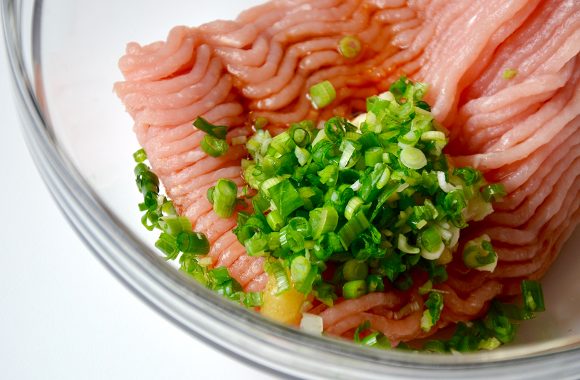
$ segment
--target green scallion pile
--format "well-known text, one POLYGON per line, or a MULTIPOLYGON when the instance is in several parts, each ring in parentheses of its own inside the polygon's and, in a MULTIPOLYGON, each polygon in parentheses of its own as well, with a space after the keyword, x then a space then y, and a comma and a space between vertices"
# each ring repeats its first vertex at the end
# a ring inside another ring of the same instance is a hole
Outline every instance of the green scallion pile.
MULTIPOLYGON (((253 213, 239 212, 235 234, 251 256, 266 256, 286 288, 290 283, 299 291, 329 305, 339 296, 349 299, 390 287, 406 291, 412 286, 411 269, 420 268, 428 273, 433 284, 446 279, 445 267, 457 247, 460 229, 466 227, 469 220, 480 220, 492 211, 490 202, 505 193, 500 185, 488 185, 479 171, 471 168, 451 169, 442 150, 447 142, 445 134, 434 120, 428 104, 422 100, 427 86, 401 78, 391 86, 389 92, 367 99, 367 113, 356 118, 354 123, 338 116, 328 120, 322 129, 316 129, 310 120, 292 124, 288 130, 274 137, 264 130, 258 130, 246 145, 252 159, 242 161, 243 175, 249 186, 258 192, 251 199, 253 213), (323 275, 328 270, 333 276, 323 275)), ((480 270, 493 270, 498 258, 485 235, 468 243, 464 257, 468 267, 480 270)), ((442 306, 438 304, 425 317, 424 325, 427 330, 436 323, 442 306)))

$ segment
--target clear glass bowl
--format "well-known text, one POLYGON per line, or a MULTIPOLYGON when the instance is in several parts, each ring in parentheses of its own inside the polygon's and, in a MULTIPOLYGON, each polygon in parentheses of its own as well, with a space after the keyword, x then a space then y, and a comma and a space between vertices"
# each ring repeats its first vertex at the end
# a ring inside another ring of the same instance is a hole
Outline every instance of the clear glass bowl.
POLYGON ((23 128, 30 151, 49 189, 75 229, 106 266, 144 301, 188 332, 234 356, 270 371, 298 378, 354 378, 358 379, 399 378, 523 378, 577 378, 580 372, 580 285, 572 268, 580 268, 580 236, 578 229, 544 282, 548 311, 538 318, 523 325, 516 343, 495 351, 461 355, 442 355, 366 349, 344 342, 305 334, 297 330, 273 323, 208 291, 180 273, 158 255, 152 244, 153 235, 142 229, 136 207, 139 195, 133 186, 131 154, 138 146, 130 128, 133 123, 112 91, 113 82, 122 78, 116 66, 127 42, 133 40, 147 42, 164 38, 171 27, 178 24, 194 25, 218 18, 230 18, 257 1, 173 1, 169 2, 115 1, 80 2, 71 0, 23 1, 2 1, 3 26, 23 128))

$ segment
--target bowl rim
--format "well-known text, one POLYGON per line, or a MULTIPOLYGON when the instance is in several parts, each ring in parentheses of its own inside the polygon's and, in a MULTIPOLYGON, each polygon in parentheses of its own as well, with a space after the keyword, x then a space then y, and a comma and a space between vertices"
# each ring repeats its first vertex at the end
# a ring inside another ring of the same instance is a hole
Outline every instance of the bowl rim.
POLYGON ((517 375, 516 369, 523 369, 522 376, 580 373, 580 336, 561 338, 546 342, 529 344, 524 347, 506 347, 496 351, 457 355, 439 355, 370 349, 324 337, 317 337, 273 322, 220 297, 166 264, 153 249, 140 241, 121 223, 92 190, 59 145, 54 135, 49 112, 44 101, 41 53, 41 33, 43 0, 32 0, 32 41, 23 41, 21 31, 23 24, 23 0, 7 0, 2 3, 2 23, 13 82, 27 146, 46 185, 68 221, 99 260, 126 286, 144 302, 189 333, 235 358, 276 374, 300 378, 322 378, 332 375, 350 375, 359 378, 380 378, 387 374, 394 377, 448 378, 461 375, 467 368, 472 378, 488 378, 491 374, 500 377, 517 375), (27 71, 24 53, 27 47, 31 48, 32 72, 27 71))

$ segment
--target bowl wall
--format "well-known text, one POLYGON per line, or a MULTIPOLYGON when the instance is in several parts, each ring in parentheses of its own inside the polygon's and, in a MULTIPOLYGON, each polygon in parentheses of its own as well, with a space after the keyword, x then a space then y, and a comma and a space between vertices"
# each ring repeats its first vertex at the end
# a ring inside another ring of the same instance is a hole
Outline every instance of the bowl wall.
POLYGON ((53 193, 75 227, 106 265, 147 302, 192 333, 237 356, 282 373, 303 377, 350 376, 354 374, 360 378, 379 378, 386 374, 404 377, 448 378, 462 376, 469 367, 471 377, 513 376, 517 369, 537 367, 537 371, 520 374, 544 375, 549 371, 566 376, 578 370, 580 355, 580 283, 576 280, 575 268, 580 268, 580 232, 576 232, 543 282, 548 310, 536 319, 522 324, 516 343, 498 350, 455 357, 366 350, 349 344, 308 336, 292 329, 276 325, 212 294, 181 275, 159 257, 152 246, 156 235, 142 228, 137 205, 140 201, 134 184, 132 152, 139 148, 132 131, 132 121, 112 91, 113 82, 123 79, 116 65, 128 41, 145 43, 163 39, 174 25, 196 25, 218 18, 233 18, 242 10, 261 1, 188 1, 152 2, 132 1, 78 2, 70 0, 51 1, 6 2, 3 16, 6 28, 10 31, 10 19, 21 8, 21 23, 14 17, 13 31, 21 32, 22 41, 9 46, 22 108, 25 130, 33 156, 53 193))

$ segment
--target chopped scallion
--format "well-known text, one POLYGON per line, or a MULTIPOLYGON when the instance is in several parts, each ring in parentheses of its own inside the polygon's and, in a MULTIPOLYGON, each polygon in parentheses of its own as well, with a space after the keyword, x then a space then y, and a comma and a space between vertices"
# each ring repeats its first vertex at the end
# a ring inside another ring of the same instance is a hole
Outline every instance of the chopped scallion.
POLYGON ((437 175, 437 179, 439 186, 444 192, 448 193, 458 189, 459 187, 453 185, 448 183, 444 172, 438 170, 437 175))
POLYGON ((267 216, 267 222, 270 227, 273 231, 278 231, 283 227, 284 223, 284 221, 281 216, 278 210, 272 210, 267 216))
POLYGON ((369 293, 374 292, 379 292, 384 291, 384 284, 383 279, 380 275, 370 274, 372 275, 368 275, 366 280, 367 282, 367 288, 369 293))
POLYGON ((541 285, 538 281, 528 280, 523 280, 521 284, 522 293, 522 297, 524 302, 524 308, 528 311, 532 312, 545 311, 545 307, 543 293, 541 285))
POLYGON ((210 248, 209 242, 207 238, 204 234, 196 232, 188 231, 182 231, 177 235, 176 242, 177 246, 179 250, 185 253, 189 253, 197 255, 204 255, 208 253, 210 248))
POLYGON ((371 226, 363 211, 361 210, 354 214, 354 216, 340 229, 338 234, 345 249, 349 247, 350 245, 358 235, 371 226))
POLYGON ((223 218, 227 218, 231 216, 234 210, 237 194, 237 185, 233 181, 226 179, 219 179, 216 184, 214 189, 213 196, 213 209, 215 213, 219 216, 223 218))
POLYGON ((298 208, 304 205, 304 203, 298 192, 289 180, 283 180, 270 188, 269 192, 271 198, 280 214, 283 218, 287 217, 298 208))
POLYGON ((249 256, 261 256, 265 255, 265 251, 269 249, 269 237, 264 235, 260 233, 256 233, 249 239, 245 241, 244 246, 249 256))
POLYGON ((290 289, 290 284, 286 270, 283 267, 279 262, 268 262, 265 267, 266 272, 271 276, 273 276, 275 280, 276 286, 275 294, 279 295, 290 289))
POLYGON ((443 297, 441 293, 437 292, 430 292, 427 300, 425 303, 426 310, 423 313, 421 321, 421 327, 423 331, 430 331, 433 326, 437 323, 440 318, 441 312, 444 306, 443 301, 443 297))
POLYGON ((466 243, 463 253, 463 261, 467 267, 481 271, 486 271, 493 272, 497 264, 497 256, 490 242, 490 238, 486 235, 483 235, 478 238, 472 240, 466 243))
POLYGON ((160 218, 158 222, 161 230, 170 235, 175 236, 183 231, 191 231, 192 228, 191 223, 186 217, 182 217, 174 215, 167 215, 160 218))
POLYGON ((483 187, 481 191, 482 198, 487 202, 496 202, 502 198, 507 195, 505 188, 502 184, 494 184, 488 185, 483 187))
POLYGON ((262 129, 266 126, 267 126, 269 122, 267 118, 265 117, 260 117, 262 116, 258 117, 254 120, 254 127, 258 130, 262 129))
POLYGON ((342 38, 339 42, 338 49, 341 55, 348 59, 352 59, 357 57, 361 53, 362 46, 361 42, 357 36, 349 35, 342 38))
POLYGON ((161 233, 158 240, 156 241, 155 246, 165 254, 167 259, 171 260, 176 258, 179 253, 179 250, 177 246, 176 238, 169 234, 165 233, 161 233))
POLYGON ((300 166, 304 166, 307 163, 311 156, 309 152, 305 149, 298 146, 296 146, 295 149, 294 153, 300 165, 300 166))
POLYGON ((203 151, 209 155, 213 157, 218 157, 224 155, 230 149, 225 139, 218 139, 208 134, 203 137, 200 144, 203 151))
POLYGON ((429 293, 432 290, 433 284, 431 280, 429 280, 419 287, 418 292, 420 295, 424 295, 429 293))
POLYGON ((429 260, 438 260, 442 253, 445 248, 440 234, 438 230, 433 226, 427 228, 420 233, 419 238, 421 249, 421 256, 429 260))
POLYGON ((405 253, 412 254, 416 254, 420 253, 420 248, 409 245, 408 242, 407 238, 404 234, 400 234, 398 238, 397 247, 399 250, 405 253))
POLYGON ((224 284, 225 283, 230 280, 231 280, 228 270, 226 267, 221 267, 213 269, 209 272, 215 284, 220 285, 224 284))
POLYGON ((290 268, 291 278, 294 283, 300 283, 305 281, 311 269, 311 265, 309 260, 303 256, 297 256, 292 260, 290 268))
POLYGON ((414 147, 409 146, 402 149, 400 156, 401 162, 408 168, 417 170, 423 168, 427 164, 427 160, 425 154, 420 150, 414 147))
POLYGON ((147 156, 144 150, 145 149, 140 149, 134 153, 133 156, 135 162, 140 163, 145 162, 143 161, 147 160, 147 156))
POLYGON ((226 138, 227 130, 227 126, 217 126, 210 123, 202 117, 197 117, 193 124, 196 128, 217 139, 222 139, 222 140, 226 138))
POLYGON ((343 286, 343 297, 346 299, 353 299, 361 297, 367 293, 367 286, 365 280, 355 280, 346 282, 343 286))
POLYGON ((212 186, 208 188, 206 195, 209 202, 209 203, 213 204, 214 202, 214 198, 215 186, 212 186))
POLYGON ((318 239, 320 237, 325 233, 334 231, 337 225, 338 221, 338 214, 335 208, 331 206, 326 206, 315 209, 309 212, 310 221, 312 229, 312 235, 314 239, 318 239))
POLYGON ((346 206, 344 215, 347 220, 350 220, 352 217, 364 204, 363 200, 360 197, 356 196, 349 200, 346 206))
POLYGON ((282 132, 271 139, 270 146, 274 149, 280 154, 282 155, 293 151, 296 145, 290 136, 289 132, 282 132))
POLYGON ((336 93, 334 88, 332 84, 328 81, 324 81, 310 87, 309 93, 310 99, 314 108, 317 109, 323 108, 329 105, 336 97, 336 93))
POLYGON ((503 79, 509 80, 514 78, 518 73, 517 70, 510 68, 506 69, 505 69, 502 74, 503 79))
POLYGON ((243 304, 247 307, 257 307, 262 306, 263 302, 263 297, 261 292, 248 292, 244 294, 243 300, 243 304))
POLYGON ((383 162, 383 149, 379 147, 371 147, 365 151, 364 159, 365 161, 365 165, 368 167, 373 167, 377 164, 383 162))
POLYGON ((426 141, 446 141, 446 137, 444 133, 440 131, 426 131, 421 134, 421 140, 426 141))

